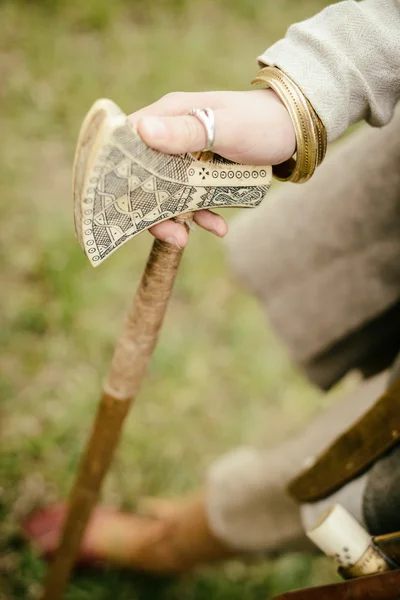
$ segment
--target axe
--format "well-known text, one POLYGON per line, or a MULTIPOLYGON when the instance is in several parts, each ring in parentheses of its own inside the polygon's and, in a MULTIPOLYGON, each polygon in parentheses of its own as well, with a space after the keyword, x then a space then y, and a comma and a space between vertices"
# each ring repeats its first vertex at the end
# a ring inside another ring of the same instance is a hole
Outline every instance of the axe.
MULTIPOLYGON (((271 168, 236 164, 210 152, 172 156, 155 151, 145 144, 125 114, 111 100, 99 100, 93 106, 83 123, 78 140, 73 171, 73 188, 75 227, 78 240, 93 266, 97 266, 128 240, 161 221, 172 218, 189 227, 192 213, 199 209, 229 207, 256 207, 265 196, 271 184, 271 168)), ((109 468, 121 434, 124 420, 142 382, 154 350, 182 255, 182 250, 155 239, 143 274, 118 341, 104 385, 97 414, 69 500, 69 508, 58 547, 46 578, 42 600, 60 600, 66 587, 78 553, 85 528, 99 495, 102 482, 109 468)))

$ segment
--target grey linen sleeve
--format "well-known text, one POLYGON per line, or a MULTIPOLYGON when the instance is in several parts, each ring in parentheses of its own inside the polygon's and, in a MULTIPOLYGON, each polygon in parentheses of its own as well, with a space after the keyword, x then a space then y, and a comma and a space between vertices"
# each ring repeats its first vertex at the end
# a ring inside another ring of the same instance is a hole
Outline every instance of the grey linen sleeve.
POLYGON ((349 126, 364 119, 374 126, 382 126, 390 121, 397 101, 400 97, 400 0, 364 0, 359 2, 348 0, 331 5, 312 18, 291 26, 284 38, 265 51, 258 59, 262 65, 273 65, 279 67, 293 79, 310 101, 327 129, 329 141, 333 141, 342 135, 349 126))

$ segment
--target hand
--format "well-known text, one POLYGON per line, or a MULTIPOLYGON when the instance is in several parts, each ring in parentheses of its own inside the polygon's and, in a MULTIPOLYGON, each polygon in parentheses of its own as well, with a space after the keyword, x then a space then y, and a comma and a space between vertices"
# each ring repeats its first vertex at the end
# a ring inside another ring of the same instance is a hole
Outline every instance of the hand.
MULTIPOLYGON (((206 145, 206 134, 202 123, 195 117, 187 114, 191 108, 210 108, 214 109, 216 138, 213 150, 224 157, 239 163, 259 165, 276 165, 290 158, 295 150, 295 134, 289 114, 275 93, 269 89, 240 92, 232 92, 172 93, 165 96, 156 102, 130 115, 130 120, 136 125, 143 140, 151 147, 165 153, 172 154, 201 151, 206 145)), ((183 248, 189 239, 185 228, 172 220, 168 220, 154 226, 150 231, 155 237, 183 248)), ((207 210, 200 210, 195 213, 194 220, 198 225, 222 238, 227 232, 227 225, 222 217, 207 210)))

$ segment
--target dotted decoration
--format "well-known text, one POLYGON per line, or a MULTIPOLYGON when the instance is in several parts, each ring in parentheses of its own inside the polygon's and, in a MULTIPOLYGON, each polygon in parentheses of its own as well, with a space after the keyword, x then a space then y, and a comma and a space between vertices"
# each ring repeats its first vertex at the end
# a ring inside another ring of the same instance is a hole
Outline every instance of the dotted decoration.
MULTIPOLYGON (((140 159, 146 164, 147 154, 157 162, 153 166, 158 175, 154 179, 157 192, 165 192, 163 181, 165 176, 169 179, 186 180, 188 186, 181 192, 181 183, 176 182, 177 189, 173 189, 171 198, 161 200, 150 188, 134 192, 143 196, 140 206, 145 215, 151 213, 151 203, 156 195, 159 206, 159 220, 168 216, 168 212, 173 209, 177 203, 183 208, 193 200, 192 195, 197 190, 201 197, 196 200, 196 207, 226 205, 257 205, 269 187, 265 185, 256 186, 257 181, 252 182, 238 181, 244 179, 266 177, 267 173, 266 169, 257 168, 254 172, 242 165, 236 165, 221 158, 209 164, 197 162, 193 163, 193 156, 185 155, 182 162, 183 172, 171 171, 170 162, 165 166, 159 159, 157 154, 153 157, 154 151, 142 147, 143 143, 132 137, 130 130, 127 142, 131 142, 133 155, 138 154, 140 159), (188 181, 188 176, 196 178, 196 185, 188 181), (231 163, 227 170, 223 168, 227 163, 231 163)), ((86 197, 83 201, 81 236, 86 252, 92 263, 100 262, 119 245, 132 235, 145 228, 148 222, 138 222, 128 231, 127 216, 115 215, 114 203, 109 201, 110 197, 120 198, 125 188, 121 181, 127 179, 127 189, 135 182, 133 174, 141 181, 148 171, 144 168, 136 166, 135 174, 131 167, 137 163, 125 152, 125 147, 115 133, 114 140, 119 143, 103 146, 101 156, 97 156, 97 165, 93 166, 86 180, 86 197), (111 223, 118 222, 127 234, 116 241, 112 239, 105 241, 102 231, 108 227, 108 216, 111 223), (105 223, 97 224, 96 215, 100 210, 104 210, 105 223), (113 172, 124 160, 124 170, 114 176, 113 172), (128 170, 125 169, 128 160, 128 170)), ((170 180, 168 190, 174 182, 170 180)), ((115 205, 119 213, 121 208, 115 205)))

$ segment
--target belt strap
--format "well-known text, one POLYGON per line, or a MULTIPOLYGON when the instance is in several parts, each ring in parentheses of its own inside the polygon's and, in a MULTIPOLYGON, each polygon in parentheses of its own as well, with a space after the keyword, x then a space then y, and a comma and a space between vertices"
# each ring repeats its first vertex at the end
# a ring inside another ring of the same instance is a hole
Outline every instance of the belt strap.
POLYGON ((288 592, 273 598, 272 600, 399 600, 400 580, 400 570, 396 570, 365 577, 349 580, 349 581, 288 592))
POLYGON ((317 458, 313 465, 301 473, 289 482, 288 491, 293 498, 300 502, 314 502, 322 499, 330 495, 344 485, 364 472, 378 459, 400 441, 400 379, 397 379, 367 412, 349 429, 339 437, 322 453, 317 458))

